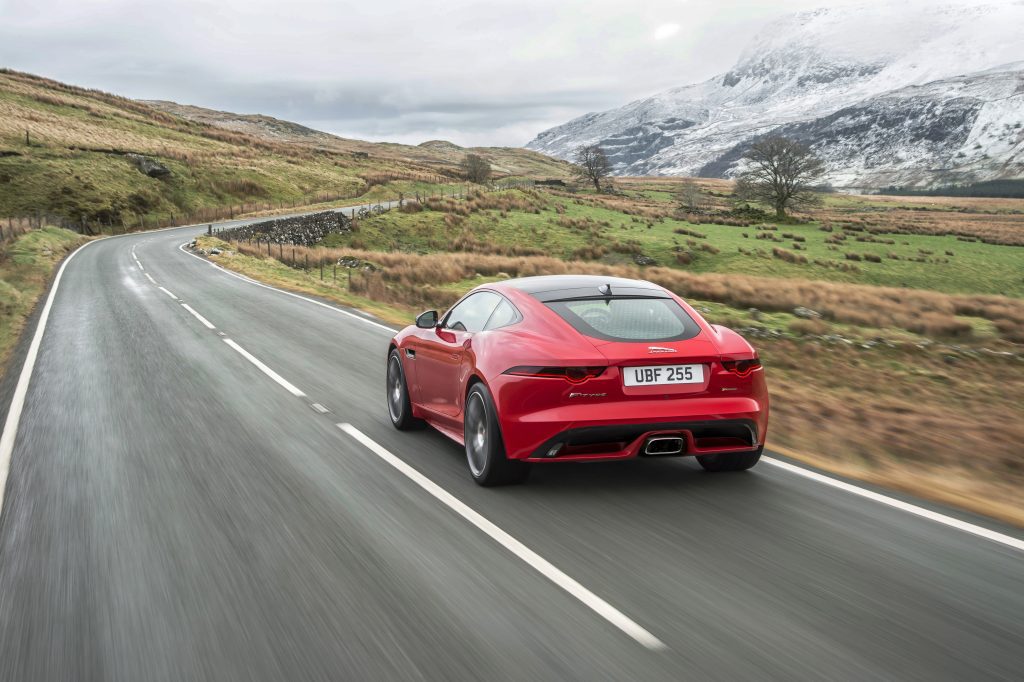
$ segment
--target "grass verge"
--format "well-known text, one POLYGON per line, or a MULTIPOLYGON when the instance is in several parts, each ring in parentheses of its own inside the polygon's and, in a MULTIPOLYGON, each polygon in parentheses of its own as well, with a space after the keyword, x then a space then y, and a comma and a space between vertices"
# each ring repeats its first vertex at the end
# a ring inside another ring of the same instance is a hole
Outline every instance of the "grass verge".
POLYGON ((71 231, 53 227, 27 232, 8 244, 0 245, 0 373, 6 369, 7 362, 27 320, 40 297, 46 290, 55 268, 65 256, 85 241, 83 237, 71 231))
MULTIPOLYGON (((1024 363, 1019 355, 1003 355, 972 348, 947 345, 898 328, 861 327, 822 320, 811 323, 786 312, 766 313, 688 297, 710 321, 741 328, 759 349, 768 371, 773 403, 769 447, 822 469, 983 514, 1024 527, 1024 512, 1019 503, 1024 474, 1018 443, 1024 440, 1024 420, 1020 419, 1019 405, 1024 404, 1024 363)), ((443 307, 476 284, 508 276, 481 268, 461 270, 461 279, 429 285, 417 282, 415 306, 407 294, 398 297, 378 271, 357 270, 350 286, 347 269, 328 265, 322 282, 319 268, 295 268, 244 245, 232 245, 213 238, 201 238, 199 248, 224 250, 212 258, 223 266, 284 289, 310 294, 367 311, 395 325, 407 325, 421 308, 443 307)), ((543 264, 541 259, 522 258, 525 267, 543 264)), ((543 258, 570 269, 581 264, 543 258)), ((386 267, 387 254, 377 254, 377 267, 386 267)), ((410 254, 389 254, 394 258, 410 258, 410 254)), ((431 266, 426 261, 419 268, 421 274, 431 266)))

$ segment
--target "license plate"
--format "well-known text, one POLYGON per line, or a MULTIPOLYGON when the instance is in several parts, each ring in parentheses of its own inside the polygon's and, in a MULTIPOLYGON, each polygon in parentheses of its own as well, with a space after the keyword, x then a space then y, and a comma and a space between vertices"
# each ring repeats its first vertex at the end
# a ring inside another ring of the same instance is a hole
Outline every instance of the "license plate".
POLYGON ((689 365, 667 365, 632 367, 623 367, 624 386, 632 386, 663 385, 704 383, 704 367, 700 364, 691 364, 689 365))

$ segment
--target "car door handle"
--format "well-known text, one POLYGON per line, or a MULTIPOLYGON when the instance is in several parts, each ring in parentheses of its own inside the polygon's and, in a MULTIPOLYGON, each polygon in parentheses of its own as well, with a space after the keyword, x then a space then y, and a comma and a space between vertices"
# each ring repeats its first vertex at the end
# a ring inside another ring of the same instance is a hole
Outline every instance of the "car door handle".
POLYGON ((415 359, 415 354, 416 356, 415 350, 406 347, 405 351, 406 357, 411 359, 415 359))
POLYGON ((451 359, 456 360, 460 357, 458 353, 450 353, 450 355, 451 359))

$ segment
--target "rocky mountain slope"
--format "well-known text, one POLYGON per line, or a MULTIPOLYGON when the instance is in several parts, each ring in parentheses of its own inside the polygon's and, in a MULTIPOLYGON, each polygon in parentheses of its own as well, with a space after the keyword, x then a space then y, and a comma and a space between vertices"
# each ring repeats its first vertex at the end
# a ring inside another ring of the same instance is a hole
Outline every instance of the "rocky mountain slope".
POLYGON ((1017 34, 1024 21, 1024 1, 940 6, 917 1, 888 7, 876 5, 822 9, 793 15, 769 25, 746 49, 732 70, 703 83, 681 87, 605 112, 588 114, 538 135, 527 147, 567 159, 578 144, 602 144, 620 175, 686 174, 725 178, 734 172, 744 149, 757 136, 773 133, 792 135, 810 144, 828 163, 831 183, 841 186, 932 185, 1019 176, 1024 162, 1024 43, 1017 34))

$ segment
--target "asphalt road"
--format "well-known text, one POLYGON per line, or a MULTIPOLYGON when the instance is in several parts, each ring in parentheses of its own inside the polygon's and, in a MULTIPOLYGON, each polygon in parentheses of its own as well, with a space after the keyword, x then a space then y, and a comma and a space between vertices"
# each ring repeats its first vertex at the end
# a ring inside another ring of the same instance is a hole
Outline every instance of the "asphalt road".
MULTIPOLYGON (((764 463, 744 474, 708 475, 687 459, 536 467, 527 486, 481 490, 469 478, 460 448, 432 431, 402 434, 391 429, 382 395, 387 331, 347 313, 249 283, 178 249, 199 231, 196 227, 97 241, 68 262, 45 330, 15 441, 0 526, 0 680, 188 680, 551 679, 556 680, 801 679, 1019 680, 1024 672, 1024 552, 764 463), (654 638, 646 642, 614 620, 620 616, 654 638), (360 440, 336 425, 344 422, 365 435, 360 440), (564 589, 566 576, 584 593, 564 589), (495 525, 488 533, 473 512, 495 525)), ((986 524, 1017 539, 1020 533, 986 524)))

